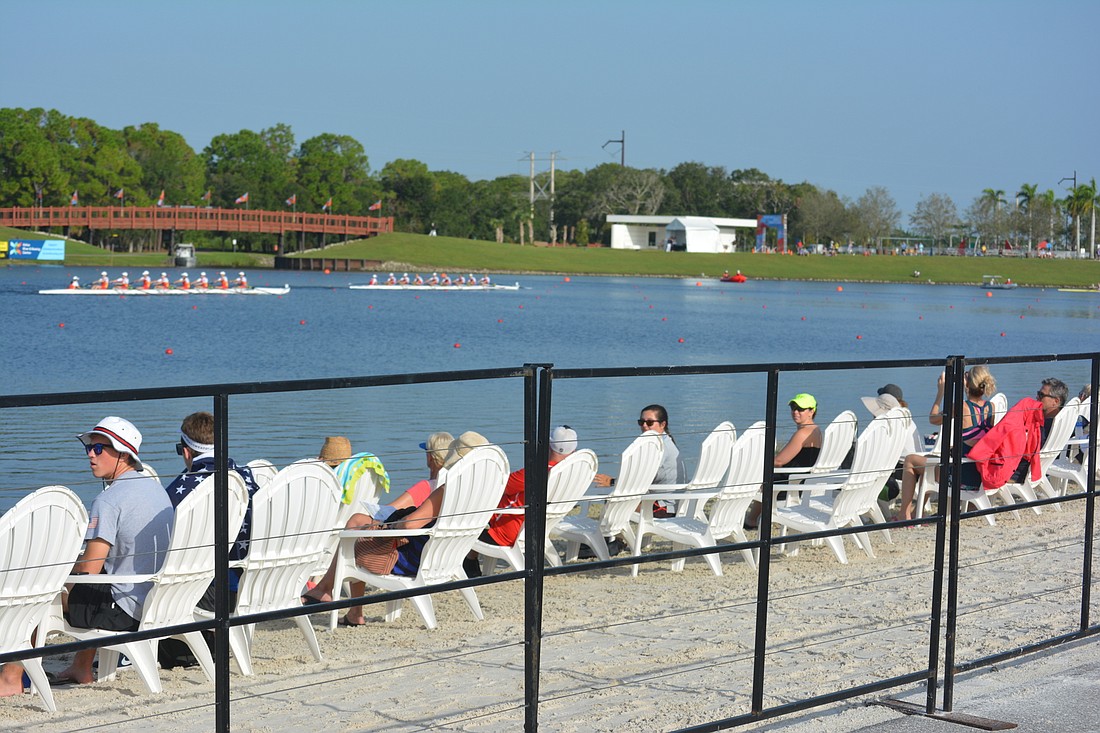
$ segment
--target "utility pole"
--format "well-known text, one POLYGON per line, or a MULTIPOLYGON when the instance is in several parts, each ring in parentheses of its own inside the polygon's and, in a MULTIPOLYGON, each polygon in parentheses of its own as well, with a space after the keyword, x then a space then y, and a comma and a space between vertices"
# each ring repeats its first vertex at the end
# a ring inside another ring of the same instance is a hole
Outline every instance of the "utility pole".
POLYGON ((625 169, 625 130, 622 130, 620 139, 614 139, 606 141, 602 147, 604 150, 608 144, 620 144, 620 160, 621 164, 625 169))
MULTIPOLYGON (((1079 215, 1075 213, 1075 256, 1080 250, 1080 226, 1079 215)), ((1072 178, 1068 177, 1064 177, 1058 182, 1061 183, 1072 179, 1073 185, 1072 194, 1076 194, 1077 184, 1077 174, 1075 169, 1072 178)))
POLYGON ((536 160, 536 155, 533 151, 528 153, 529 167, 529 207, 528 232, 533 244, 533 222, 535 215, 535 202, 542 199, 549 200, 549 228, 548 237, 551 242, 556 241, 556 227, 554 217, 555 187, 556 155, 557 151, 552 151, 549 158, 550 165, 547 182, 547 171, 536 174, 535 166, 536 160))

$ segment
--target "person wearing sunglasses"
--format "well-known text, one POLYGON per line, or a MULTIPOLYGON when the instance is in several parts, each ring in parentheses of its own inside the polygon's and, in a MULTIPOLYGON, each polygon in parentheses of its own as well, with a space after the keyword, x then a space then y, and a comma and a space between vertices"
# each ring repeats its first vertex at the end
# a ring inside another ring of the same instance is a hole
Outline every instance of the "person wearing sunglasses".
MULTIPOLYGON (((669 428, 668 411, 660 404, 651 404, 642 408, 637 424, 641 432, 654 432, 661 436, 663 447, 662 461, 653 480, 653 484, 684 484, 686 471, 677 446, 669 428)), ((654 502, 654 517, 666 517, 674 515, 673 507, 675 502, 654 502)), ((614 478, 605 474, 596 474, 594 481, 595 486, 607 487, 614 485, 614 478)))
MULTIPOLYGON (((84 448, 92 474, 108 485, 91 504, 85 548, 73 569, 73 574, 149 575, 156 572, 163 562, 169 542, 173 516, 172 507, 159 481, 143 474, 139 451, 143 436, 133 424, 121 417, 109 416, 99 421, 94 428, 77 436, 84 448)), ((63 613, 69 624, 78 628, 98 628, 116 631, 132 631, 138 628, 145 598, 151 588, 151 583, 87 584, 75 583, 62 596, 63 613)), ((70 666, 58 675, 58 680, 84 684, 95 681, 92 668, 96 649, 86 649, 76 653, 70 666)))
MULTIPOLYGON (((176 445, 176 452, 184 461, 184 470, 164 490, 174 510, 186 496, 215 471, 215 456, 214 451, 215 429, 214 417, 210 412, 201 411, 187 415, 181 423, 180 440, 176 445)), ((229 457, 228 468, 241 476, 245 483, 249 497, 244 520, 235 542, 228 553, 230 561, 242 560, 247 556, 251 524, 251 498, 259 488, 250 468, 238 465, 229 457)), ((159 642, 158 659, 162 668, 197 666, 197 662, 187 645, 179 640, 167 639, 159 642)), ((229 572, 230 607, 235 607, 236 595, 242 570, 230 567, 229 572)), ((215 587, 213 581, 198 603, 199 608, 214 612, 215 587)), ((203 632, 209 644, 213 643, 213 633, 203 632)))
MULTIPOLYGON (((800 393, 791 398, 788 404, 796 429, 785 445, 776 452, 773 463, 774 467, 807 468, 813 466, 817 461, 823 441, 823 433, 815 423, 818 406, 815 396, 808 393, 800 393)), ((753 502, 745 518, 744 527, 748 529, 757 529, 762 506, 759 502, 753 502)), ((773 484, 787 484, 788 479, 786 474, 775 473, 773 484)), ((786 499, 786 492, 778 492, 775 498, 779 501, 786 499)))

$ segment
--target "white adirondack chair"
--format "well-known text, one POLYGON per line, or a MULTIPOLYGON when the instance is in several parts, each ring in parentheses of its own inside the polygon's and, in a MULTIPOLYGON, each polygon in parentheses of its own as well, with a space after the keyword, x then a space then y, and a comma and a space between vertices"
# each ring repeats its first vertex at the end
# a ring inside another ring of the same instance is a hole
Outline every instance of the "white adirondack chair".
MULTIPOLYGON (((509 469, 507 457, 499 447, 490 445, 473 448, 447 471, 440 513, 432 526, 416 529, 372 530, 347 530, 341 533, 341 540, 336 554, 333 599, 337 601, 344 578, 353 578, 384 590, 399 590, 411 588, 426 588, 432 585, 466 578, 462 563, 499 503, 504 491, 509 469), (361 537, 406 537, 423 534, 429 538, 423 549, 418 572, 415 577, 373 574, 354 564, 354 542, 361 537)), ((410 598, 421 615, 428 629, 434 629, 437 625, 431 595, 427 593, 410 598)), ((482 620, 483 616, 474 588, 464 588, 460 591, 476 618, 482 620)), ((387 602, 385 621, 392 621, 400 616, 402 601, 387 602)))
MULTIPOLYGON (((13 652, 31 648, 33 635, 57 598, 80 552, 88 522, 88 515, 79 498, 68 488, 61 486, 46 486, 26 496, 0 518, 0 652, 13 652)), ((49 712, 57 711, 40 657, 21 662, 49 712)))
MULTIPOLYGON (((69 576, 68 583, 153 583, 145 600, 138 630, 143 631, 190 623, 195 620, 193 610, 214 577, 214 486, 216 477, 211 475, 190 492, 176 507, 171 537, 165 559, 159 571, 151 575, 89 575, 69 576)), ((62 619, 58 602, 53 607, 54 613, 45 625, 47 634, 59 631, 81 640, 93 639, 101 641, 98 677, 100 681, 114 678, 119 652, 126 653, 150 693, 160 693, 161 685, 157 667, 157 638, 142 641, 112 642, 121 632, 71 627, 62 619)), ((228 520, 230 542, 236 539, 248 505, 247 489, 240 475, 230 471, 228 475, 228 520)), ((183 640, 190 648, 208 679, 213 681, 214 670, 209 648, 199 631, 177 635, 167 631, 164 636, 183 640)))
MULTIPOLYGON (((783 536, 789 531, 810 532, 861 525, 863 514, 869 514, 877 521, 883 521, 877 502, 877 496, 883 484, 893 471, 901 442, 905 440, 911 427, 911 418, 906 408, 896 408, 873 419, 858 438, 851 470, 844 482, 838 485, 813 485, 816 490, 835 490, 835 496, 809 497, 800 505, 791 507, 775 507, 772 520, 780 524, 783 536)), ((832 536, 825 540, 841 563, 847 563, 842 536, 832 536)), ((874 557, 869 538, 864 532, 850 535, 869 557, 874 557)))
MULTIPOLYGON (((327 464, 312 459, 293 463, 282 470, 252 497, 252 523, 248 554, 239 564, 243 571, 239 584, 235 616, 299 607, 302 588, 325 555, 334 528, 344 526, 337 519, 341 506, 342 487, 334 472, 327 464)), ((230 627, 230 647, 243 674, 252 675, 251 650, 255 624, 230 627)), ((315 659, 321 661, 322 657, 309 616, 296 616, 294 620, 305 639, 315 659)))
POLYGON ((253 477, 258 488, 262 488, 278 473, 278 469, 269 461, 265 459, 256 459, 247 463, 246 466, 252 471, 253 477))
MULTIPOLYGON (((1081 451, 1081 463, 1071 460, 1062 454, 1050 465, 1047 471, 1047 477, 1059 495, 1065 496, 1068 492, 1070 483, 1076 484, 1082 491, 1087 489, 1088 485, 1087 471, 1088 467, 1088 446, 1087 442, 1080 445, 1081 451)), ((1090 418, 1091 398, 1079 403, 1079 417, 1090 418)), ((1080 440, 1087 439, 1087 433, 1075 429, 1073 438, 1080 440)))
POLYGON ((577 560, 578 551, 581 544, 587 544, 601 561, 609 559, 605 538, 612 538, 621 533, 626 537, 629 546, 636 545, 631 520, 639 501, 643 501, 660 465, 663 453, 662 439, 657 433, 646 431, 632 442, 622 454, 619 475, 610 493, 599 497, 605 502, 599 521, 583 515, 570 515, 563 518, 554 530, 553 536, 567 541, 566 560, 577 560))
POLYGON ((1004 392, 999 392, 989 399, 994 407, 994 426, 1006 415, 1008 408, 1008 399, 1004 392))
MULTIPOLYGON (((651 490, 663 493, 682 492, 698 495, 695 499, 683 499, 677 503, 677 515, 688 514, 705 521, 705 507, 706 499, 718 494, 721 481, 728 471, 732 447, 737 437, 736 428, 730 421, 723 421, 704 440, 701 447, 699 463, 691 480, 685 484, 668 484, 652 485, 651 490), (690 511, 685 509, 685 505, 692 505, 690 511)), ((677 497, 665 497, 671 499, 677 497)))
MULTIPOLYGON (((709 519, 684 516, 657 518, 652 517, 652 502, 643 501, 635 537, 639 544, 644 534, 655 534, 671 541, 678 547, 712 547, 719 540, 733 535, 738 542, 748 542, 743 527, 746 512, 759 493, 763 479, 765 422, 757 422, 752 425, 732 444, 728 445, 725 480, 720 482, 715 500, 709 510, 709 519)), ((712 554, 703 557, 717 577, 722 575, 720 555, 712 554)), ((756 568, 756 558, 751 550, 741 550, 744 559, 752 567, 756 568)), ((685 560, 679 559, 672 562, 672 571, 682 571, 685 560)), ((713 491, 705 491, 700 496, 715 496, 713 491)), ((659 498, 668 498, 674 495, 670 493, 659 498)), ((633 575, 638 571, 635 564, 633 575)))
MULTIPOLYGON (((550 538, 558 523, 572 510, 591 483, 598 469, 598 460, 593 450, 581 449, 571 454, 550 468, 548 477, 545 528, 546 532, 545 557, 547 563, 553 566, 561 566, 561 560, 550 538)), ((482 572, 487 575, 494 571, 498 559, 503 560, 514 570, 521 570, 525 568, 524 547, 525 527, 512 547, 504 547, 483 542, 479 540, 475 542, 474 549, 482 558, 482 572)))

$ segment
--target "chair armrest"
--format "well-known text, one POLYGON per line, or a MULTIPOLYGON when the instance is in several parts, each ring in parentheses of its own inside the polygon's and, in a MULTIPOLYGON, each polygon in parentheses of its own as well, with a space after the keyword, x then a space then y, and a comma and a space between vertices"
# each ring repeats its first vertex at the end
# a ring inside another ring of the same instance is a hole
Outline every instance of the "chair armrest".
POLYGON ((432 528, 420 528, 416 529, 397 529, 375 530, 344 530, 340 532, 340 539, 372 537, 403 537, 430 534, 432 528))
POLYGON ((704 500, 715 496, 720 492, 717 490, 702 492, 697 491, 689 492, 650 492, 644 495, 644 500, 704 500))
POLYGON ((506 507, 504 508, 499 508, 493 511, 495 514, 518 515, 525 514, 525 507, 506 507))
POLYGON ((650 488, 647 490, 647 494, 675 492, 682 492, 691 484, 687 483, 683 483, 681 484, 651 484, 650 488))
POLYGON ((155 574, 147 575, 84 574, 70 575, 66 580, 67 584, 85 583, 86 584, 133 584, 147 582, 157 576, 155 574))

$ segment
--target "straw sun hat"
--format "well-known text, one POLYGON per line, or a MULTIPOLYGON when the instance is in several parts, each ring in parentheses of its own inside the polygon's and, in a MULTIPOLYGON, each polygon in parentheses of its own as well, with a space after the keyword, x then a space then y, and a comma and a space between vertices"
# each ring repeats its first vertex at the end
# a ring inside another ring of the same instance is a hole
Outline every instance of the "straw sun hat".
POLYGON ((341 462, 351 457, 352 453, 351 445, 349 439, 343 436, 330 436, 325 438, 324 443, 318 457, 318 459, 335 468, 341 462))

